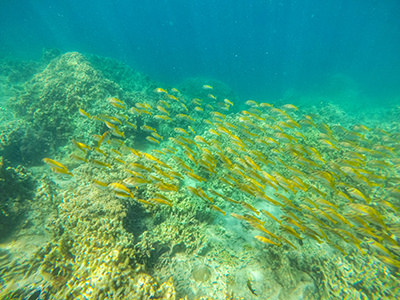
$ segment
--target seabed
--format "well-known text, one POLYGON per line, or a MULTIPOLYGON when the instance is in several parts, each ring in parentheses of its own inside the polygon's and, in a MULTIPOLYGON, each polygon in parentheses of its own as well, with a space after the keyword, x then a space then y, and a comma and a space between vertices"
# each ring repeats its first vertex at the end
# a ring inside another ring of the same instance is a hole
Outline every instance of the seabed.
POLYGON ((400 205, 400 147, 399 106, 372 112, 347 113, 339 106, 328 103, 296 106, 283 100, 266 102, 255 100, 239 101, 232 89, 220 82, 201 78, 190 78, 177 87, 163 86, 116 60, 76 52, 62 53, 52 50, 44 53, 43 59, 36 62, 1 61, 0 84, 3 93, 0 123, 0 299, 200 299, 395 299, 399 297, 400 237, 399 213, 400 205))

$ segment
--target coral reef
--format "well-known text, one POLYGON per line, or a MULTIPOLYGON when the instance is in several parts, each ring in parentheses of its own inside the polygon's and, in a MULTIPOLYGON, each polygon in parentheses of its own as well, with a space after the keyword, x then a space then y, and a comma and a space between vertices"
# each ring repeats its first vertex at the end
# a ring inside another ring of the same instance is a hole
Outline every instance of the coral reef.
MULTIPOLYGON (((278 105, 247 100, 246 110, 236 111, 233 102, 235 96, 229 88, 215 81, 191 79, 176 88, 162 88, 139 73, 116 61, 95 56, 67 53, 59 56, 50 54, 51 61, 43 71, 35 75, 12 105, 22 120, 15 120, 16 126, 5 127, 2 151, 11 157, 28 140, 46 138, 35 142, 56 153, 60 161, 45 158, 51 170, 35 169, 38 185, 30 209, 29 223, 17 242, 0 252, 1 298, 91 299, 342 299, 346 297, 353 299, 393 299, 398 296, 399 238, 398 142, 399 125, 388 119, 383 124, 370 119, 367 127, 334 105, 315 106, 302 110, 291 104, 278 105), (31 230, 39 231, 42 239, 28 255, 17 246, 31 230), (67 139, 73 142, 57 150, 67 139)), ((28 148, 25 163, 41 155, 28 148)), ((19 153, 16 161, 25 156, 19 153)))
POLYGON ((1 155, 0 157, 0 232, 0 239, 3 240, 7 237, 12 234, 15 229, 18 225, 18 221, 21 221, 22 217, 29 211, 29 199, 33 197, 34 181, 29 172, 22 166, 13 167, 7 166, 7 163, 1 155))

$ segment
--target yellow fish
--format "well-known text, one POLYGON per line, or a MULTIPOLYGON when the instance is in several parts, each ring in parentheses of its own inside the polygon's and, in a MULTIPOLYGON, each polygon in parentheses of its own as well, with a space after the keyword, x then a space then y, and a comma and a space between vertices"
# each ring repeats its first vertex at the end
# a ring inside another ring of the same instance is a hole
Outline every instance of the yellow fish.
POLYGON ((118 193, 125 194, 131 196, 133 198, 132 192, 131 194, 129 187, 128 189, 125 185, 124 185, 120 183, 114 182, 115 183, 111 183, 107 186, 109 187, 114 191, 118 193))
POLYGON ((168 92, 164 89, 160 88, 156 88, 154 91, 157 93, 161 93, 168 94, 168 92))
POLYGON ((279 244, 269 239, 262 236, 257 236, 259 235, 255 236, 255 238, 261 242, 265 243, 266 244, 270 244, 278 246, 281 246, 281 244, 279 244))
POLYGON ((61 163, 49 158, 43 158, 43 161, 51 167, 67 170, 69 169, 64 165, 61 163))
POLYGON ((87 117, 88 119, 92 119, 91 118, 90 114, 83 110, 84 109, 79 108, 79 113, 83 116, 87 117))

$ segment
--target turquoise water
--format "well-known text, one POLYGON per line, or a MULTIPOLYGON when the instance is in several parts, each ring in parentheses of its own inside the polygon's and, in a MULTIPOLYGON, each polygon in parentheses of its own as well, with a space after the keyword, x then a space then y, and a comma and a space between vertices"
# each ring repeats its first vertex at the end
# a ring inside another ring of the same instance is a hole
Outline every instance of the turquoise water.
POLYGON ((395 299, 399 298, 400 240, 400 173, 399 22, 397 1, 352 1, 282 1, 224 2, 148 1, 144 3, 121 1, 91 3, 83 1, 55 2, 5 1, 0 7, 0 299, 395 299))
POLYGON ((43 1, 39 3, 32 1, 4 1, 1 6, 0 17, 1 32, 0 39, 0 55, 10 57, 39 57, 43 48, 57 48, 63 51, 76 51, 112 57, 127 63, 157 80, 173 85, 188 77, 198 76, 217 79, 233 87, 242 98, 275 99, 284 97, 288 93, 310 94, 318 92, 323 96, 328 96, 335 87, 337 75, 346 79, 338 85, 347 85, 347 89, 356 89, 367 99, 380 104, 390 101, 398 94, 400 77, 399 73, 400 31, 398 19, 400 8, 397 0, 380 2, 374 1, 251 1, 237 1, 233 4, 229 1, 149 1, 142 3, 131 1, 99 1, 95 3, 88 1, 43 1))

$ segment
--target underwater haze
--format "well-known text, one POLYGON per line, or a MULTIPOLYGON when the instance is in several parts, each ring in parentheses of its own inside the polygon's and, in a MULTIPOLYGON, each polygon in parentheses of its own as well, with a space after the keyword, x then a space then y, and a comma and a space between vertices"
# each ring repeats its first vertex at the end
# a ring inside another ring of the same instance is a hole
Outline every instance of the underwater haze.
POLYGON ((360 97, 359 101, 380 104, 393 101, 400 93, 400 2, 396 0, 378 1, 355 1, 339 0, 317 1, 308 0, 300 1, 226 1, 130 1, 126 0, 104 1, 73 0, 69 1, 15 1, 5 0, 0 5, 0 56, 39 57, 43 48, 59 48, 62 52, 76 51, 101 55, 118 59, 167 84, 176 84, 188 77, 199 77, 214 78, 234 87, 236 92, 243 98, 277 99, 306 93, 334 98, 355 90, 360 97))
POLYGON ((202 1, 177 1, 0 0, 0 299, 39 300, 127 300, 340 300, 400 300, 400 0, 374 1, 370 0, 202 1))

